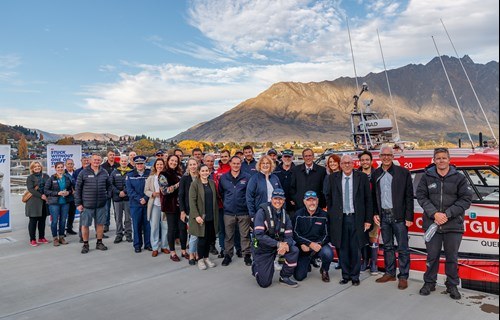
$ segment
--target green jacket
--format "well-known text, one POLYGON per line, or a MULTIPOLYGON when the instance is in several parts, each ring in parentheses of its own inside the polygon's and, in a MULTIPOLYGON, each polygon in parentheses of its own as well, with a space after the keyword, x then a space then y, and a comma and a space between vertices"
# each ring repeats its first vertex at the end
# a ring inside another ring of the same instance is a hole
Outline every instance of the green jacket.
MULTIPOLYGON (((205 207, 205 195, 203 185, 200 179, 195 179, 192 183, 189 190, 189 204, 190 208, 189 217, 189 234, 199 237, 205 237, 205 224, 201 225, 197 223, 196 218, 204 215, 205 207)), ((213 198, 213 204, 214 220, 215 234, 219 233, 218 232, 218 221, 219 217, 217 197, 216 189, 214 181, 209 179, 209 185, 212 190, 213 198)))

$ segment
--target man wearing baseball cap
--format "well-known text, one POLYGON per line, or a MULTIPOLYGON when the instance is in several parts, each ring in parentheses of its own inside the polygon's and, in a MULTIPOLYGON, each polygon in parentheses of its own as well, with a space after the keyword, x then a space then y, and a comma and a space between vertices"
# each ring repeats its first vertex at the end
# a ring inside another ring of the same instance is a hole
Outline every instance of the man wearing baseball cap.
POLYGON ((292 226, 291 221, 284 208, 285 196, 284 191, 279 188, 273 189, 271 201, 261 205, 255 216, 254 223, 255 237, 252 245, 252 249, 254 254, 254 261, 252 265, 252 273, 255 277, 259 286, 265 288, 270 286, 272 282, 274 271, 274 262, 277 255, 284 256, 285 262, 280 272, 279 284, 280 283, 290 287, 298 287, 297 282, 293 281, 291 277, 297 264, 297 260, 299 252, 298 248, 294 246, 292 226))
POLYGON ((271 157, 271 158, 275 163, 276 167, 280 164, 278 160, 278 155, 277 151, 273 148, 272 148, 267 151, 267 155, 271 157))
POLYGON ((319 201, 316 191, 307 191, 304 195, 304 207, 298 210, 295 215, 294 239, 299 247, 299 254, 297 267, 294 276, 296 280, 301 281, 305 279, 310 269, 311 259, 320 258, 322 263, 320 270, 321 277, 323 282, 329 282, 330 280, 328 272, 333 258, 333 247, 330 242, 328 231, 329 224, 327 212, 318 207, 319 201))
POLYGON ((296 166, 293 162, 293 157, 294 153, 291 149, 286 149, 282 151, 282 162, 278 165, 273 173, 279 178, 282 187, 285 193, 286 200, 285 207, 289 215, 293 220, 295 210, 295 206, 291 204, 293 200, 291 192, 292 169, 296 166))

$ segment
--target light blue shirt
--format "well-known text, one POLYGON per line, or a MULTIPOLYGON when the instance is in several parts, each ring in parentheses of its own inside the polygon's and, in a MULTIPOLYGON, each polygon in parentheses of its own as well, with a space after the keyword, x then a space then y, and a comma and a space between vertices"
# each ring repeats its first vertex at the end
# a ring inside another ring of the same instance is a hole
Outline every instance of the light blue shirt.
POLYGON ((384 174, 380 180, 381 200, 381 205, 382 209, 393 209, 392 196, 392 183, 393 177, 388 171, 384 171, 384 174))
POLYGON ((349 177, 348 183, 349 185, 349 208, 343 208, 345 214, 346 213, 352 213, 354 212, 353 195, 353 178, 354 176, 351 172, 351 176, 346 176, 343 172, 342 174, 342 189, 343 203, 345 203, 345 189, 346 177, 349 177))

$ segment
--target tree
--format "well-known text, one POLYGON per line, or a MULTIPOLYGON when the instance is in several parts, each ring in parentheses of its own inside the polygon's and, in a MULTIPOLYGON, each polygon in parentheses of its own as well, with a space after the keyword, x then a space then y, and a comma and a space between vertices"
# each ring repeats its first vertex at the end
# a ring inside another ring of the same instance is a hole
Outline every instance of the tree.
POLYGON ((24 135, 22 135, 18 146, 18 155, 20 159, 27 159, 28 157, 28 148, 26 139, 24 135))
POLYGON ((153 155, 156 151, 156 147, 154 142, 147 139, 142 139, 134 143, 134 150, 137 154, 146 155, 153 155))
POLYGON ((61 139, 56 142, 57 145, 71 145, 75 144, 75 139, 73 137, 69 136, 61 139))
POLYGON ((39 133, 39 140, 42 141, 44 140, 44 135, 41 133, 39 133))
POLYGON ((204 146, 203 143, 193 140, 184 140, 178 143, 178 147, 189 153, 195 148, 199 148, 203 151, 204 150, 204 146))

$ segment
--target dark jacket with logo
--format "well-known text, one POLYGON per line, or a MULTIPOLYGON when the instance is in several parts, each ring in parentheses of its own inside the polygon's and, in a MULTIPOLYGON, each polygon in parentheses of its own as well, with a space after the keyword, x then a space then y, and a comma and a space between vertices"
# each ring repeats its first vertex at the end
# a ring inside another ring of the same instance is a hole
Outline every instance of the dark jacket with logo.
MULTIPOLYGON (((59 204, 59 199, 61 196, 57 195, 61 191, 58 179, 56 175, 52 175, 45 183, 44 192, 47 197, 47 204, 51 205, 55 204, 59 204)), ((69 195, 64 198, 66 204, 73 200, 73 190, 74 186, 72 177, 68 174, 64 173, 62 176, 63 179, 65 179, 65 189, 63 190, 69 191, 69 195)))
MULTIPOLYGON (((413 185, 410 172, 405 168, 392 164, 387 171, 393 176, 391 188, 394 220, 397 222, 408 221, 413 221, 414 211, 414 204, 413 185)), ((372 195, 374 207, 373 209, 374 213, 380 215, 382 211, 381 202, 380 180, 385 173, 381 166, 371 173, 372 195)))
POLYGON ((105 206, 108 198, 108 192, 110 188, 109 181, 109 176, 106 170, 99 168, 97 173, 95 173, 91 166, 88 166, 82 170, 78 176, 75 188, 75 206, 83 205, 84 208, 93 209, 101 208, 105 206))
POLYGON ((450 169, 447 175, 443 177, 438 174, 434 163, 426 168, 426 169, 417 188, 417 199, 424 211, 423 220, 423 229, 426 230, 434 221, 434 214, 437 212, 444 212, 448 218, 448 221, 439 227, 437 232, 443 233, 450 232, 464 232, 464 219, 465 211, 470 207, 472 198, 472 190, 464 175, 460 174, 453 165, 450 169))
POLYGON ((190 186, 193 181, 193 180, 192 176, 188 173, 181 177, 179 185, 179 194, 178 192, 179 200, 179 208, 181 212, 184 211, 185 213, 189 215, 190 208, 189 205, 189 192, 190 186))
POLYGON ((125 171, 118 168, 114 169, 111 173, 109 177, 110 181, 110 188, 111 197, 114 202, 129 201, 128 194, 124 197, 119 196, 120 192, 123 191, 127 194, 126 185, 126 174, 132 170, 127 166, 125 171))
POLYGON ((224 213, 226 215, 249 215, 246 199, 246 191, 248 182, 252 176, 244 172, 241 171, 235 179, 229 171, 221 176, 218 185, 218 191, 223 203, 224 213))
POLYGON ((126 191, 129 197, 129 201, 130 207, 146 207, 149 199, 144 193, 145 185, 146 180, 150 174, 150 170, 146 168, 144 173, 141 177, 136 169, 135 169, 126 174, 126 191), (139 202, 142 197, 147 202, 143 205, 139 202))
MULTIPOLYGON (((250 217, 253 218, 260 205, 268 202, 268 197, 266 177, 263 173, 259 172, 252 176, 249 180, 248 185, 246 191, 246 201, 250 217)), ((277 176, 273 174, 269 174, 269 180, 273 188, 274 189, 281 188, 281 185, 277 176)))
POLYGON ((302 244, 309 246, 311 242, 319 243, 322 246, 330 242, 329 233, 328 213, 318 207, 316 212, 311 216, 305 207, 296 211, 294 219, 295 219, 294 228, 294 240, 297 242, 299 249, 302 244))

